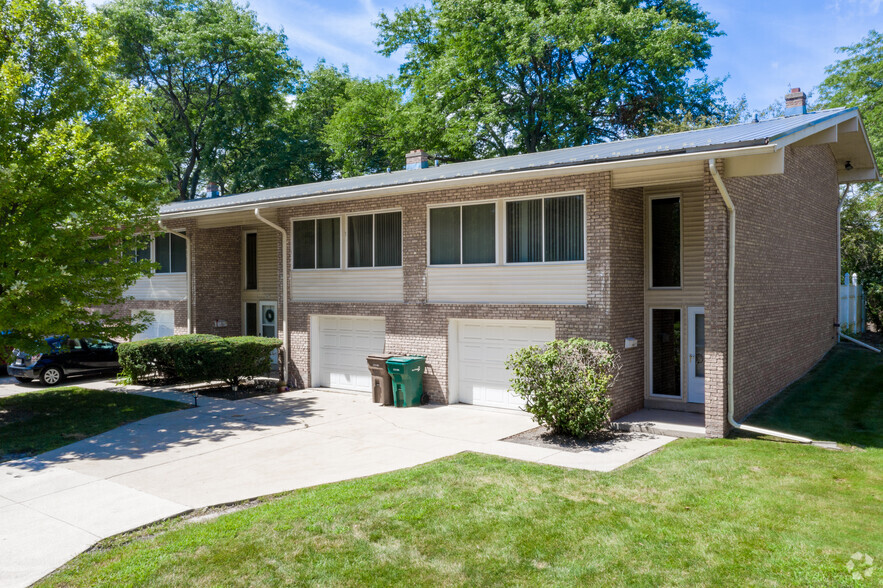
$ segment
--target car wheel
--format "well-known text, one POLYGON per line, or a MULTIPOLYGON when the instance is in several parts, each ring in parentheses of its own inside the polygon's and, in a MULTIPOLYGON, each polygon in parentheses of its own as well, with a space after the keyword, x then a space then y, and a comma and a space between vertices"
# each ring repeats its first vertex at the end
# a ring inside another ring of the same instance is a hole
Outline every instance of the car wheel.
POLYGON ((16 380, 21 383, 29 383, 33 380, 31 378, 21 377, 15 377, 16 380))
POLYGON ((42 371, 40 378, 41 383, 47 386, 52 386, 59 383, 63 380, 64 376, 62 369, 57 366, 49 366, 42 371))

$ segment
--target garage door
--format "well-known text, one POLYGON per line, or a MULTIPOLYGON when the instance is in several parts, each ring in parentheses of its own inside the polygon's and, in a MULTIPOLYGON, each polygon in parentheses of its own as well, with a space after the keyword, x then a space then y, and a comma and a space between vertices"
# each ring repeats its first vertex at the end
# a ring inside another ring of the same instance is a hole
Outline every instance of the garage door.
MULTIPOLYGON (((133 341, 169 336, 174 335, 174 310, 147 310, 153 316, 153 320, 148 323, 146 329, 133 337, 133 341)), ((140 311, 133 311, 134 314, 140 311)))
POLYGON ((314 386, 337 388, 371 392, 371 382, 366 361, 367 354, 383 353, 385 340, 385 319, 374 317, 355 317, 315 316, 315 337, 312 350, 315 360, 317 377, 313 381, 314 386))
POLYGON ((462 320, 457 322, 456 334, 458 395, 460 402, 478 405, 506 408, 520 408, 524 405, 522 399, 508 391, 509 372, 505 367, 505 361, 512 352, 526 346, 545 343, 555 338, 554 321, 506 321, 462 320))

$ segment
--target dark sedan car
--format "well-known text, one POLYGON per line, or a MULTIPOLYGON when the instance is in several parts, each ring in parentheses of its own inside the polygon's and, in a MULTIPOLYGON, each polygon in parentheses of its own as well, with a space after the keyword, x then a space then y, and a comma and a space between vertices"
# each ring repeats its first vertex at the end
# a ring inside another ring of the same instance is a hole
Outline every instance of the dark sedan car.
POLYGON ((14 351, 14 360, 7 368, 8 373, 21 382, 29 382, 38 378, 42 384, 49 386, 56 385, 69 375, 92 374, 119 371, 117 343, 91 338, 70 338, 65 336, 46 339, 53 351, 49 353, 30 355, 18 350, 14 351))

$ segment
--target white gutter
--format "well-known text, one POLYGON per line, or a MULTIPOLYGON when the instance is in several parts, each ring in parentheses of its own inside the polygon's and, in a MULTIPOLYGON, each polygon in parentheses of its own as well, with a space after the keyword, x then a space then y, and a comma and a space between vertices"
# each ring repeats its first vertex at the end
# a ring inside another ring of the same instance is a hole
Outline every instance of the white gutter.
POLYGON ((288 246, 287 245, 287 235, 286 231, 274 223, 261 216, 259 208, 254 208, 254 213, 258 220, 280 232, 282 237, 282 255, 283 281, 282 285, 283 297, 283 339, 282 354, 284 363, 283 366, 283 376, 286 386, 289 381, 289 355, 288 351, 290 335, 288 325, 288 304, 289 300, 288 291, 288 281, 289 275, 287 257, 288 246))
POLYGON ((186 265, 187 287, 186 293, 187 313, 187 334, 193 333, 192 324, 192 285, 193 277, 191 273, 191 244, 190 239, 186 234, 166 228, 160 221, 159 226, 162 231, 184 239, 186 244, 186 265))
POLYGON ((734 395, 733 391, 734 323, 735 271, 736 223, 736 218, 734 206, 715 164, 715 158, 708 159, 709 170, 728 210, 729 225, 728 234, 729 238, 728 255, 727 306, 727 420, 733 428, 761 434, 783 438, 802 443, 812 443, 812 439, 790 434, 737 423, 734 419, 734 395))

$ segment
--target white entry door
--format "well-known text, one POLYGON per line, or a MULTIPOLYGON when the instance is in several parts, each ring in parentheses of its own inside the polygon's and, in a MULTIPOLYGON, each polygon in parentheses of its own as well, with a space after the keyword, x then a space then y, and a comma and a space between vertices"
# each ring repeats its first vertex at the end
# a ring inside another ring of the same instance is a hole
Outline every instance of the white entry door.
POLYGON ((688 402, 695 403, 705 403, 705 332, 704 309, 700 307, 689 307, 688 312, 688 359, 687 363, 688 377, 688 402))
POLYGON ((313 316, 313 339, 311 347, 315 375, 312 379, 312 386, 336 388, 371 392, 371 379, 366 359, 369 354, 383 353, 385 344, 385 318, 379 317, 313 316))
POLYGON ((456 345, 456 356, 453 367, 457 372, 457 391, 459 402, 493 407, 518 409, 523 407, 523 400, 509 391, 509 372, 505 367, 505 362, 509 355, 520 348, 549 342, 555 338, 555 325, 553 321, 458 320, 456 327, 456 341, 450 341, 451 348, 456 345))

